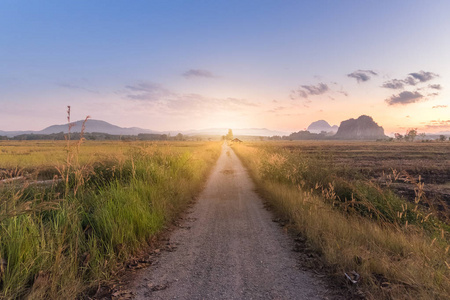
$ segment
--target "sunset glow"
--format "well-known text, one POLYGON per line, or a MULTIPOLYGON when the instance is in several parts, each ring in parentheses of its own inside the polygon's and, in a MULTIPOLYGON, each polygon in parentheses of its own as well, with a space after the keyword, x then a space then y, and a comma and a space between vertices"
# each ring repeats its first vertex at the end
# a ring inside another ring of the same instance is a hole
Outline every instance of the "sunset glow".
POLYGON ((266 128, 289 132, 303 130, 313 121, 324 119, 332 125, 339 125, 341 121, 364 114, 369 115, 389 134, 416 127, 421 132, 450 132, 450 36, 449 1, 443 1, 218 1, 205 2, 191 1, 6 1, 0 3, 0 130, 39 130, 51 125, 65 123, 65 106, 72 105, 73 120, 83 119, 86 115, 124 127, 140 127, 160 131, 223 127, 236 128, 266 128))

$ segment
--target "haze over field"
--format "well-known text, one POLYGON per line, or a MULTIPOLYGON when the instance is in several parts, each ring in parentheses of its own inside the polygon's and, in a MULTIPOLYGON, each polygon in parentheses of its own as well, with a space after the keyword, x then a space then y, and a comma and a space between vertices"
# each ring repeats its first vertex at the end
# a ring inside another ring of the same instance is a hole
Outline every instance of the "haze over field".
POLYGON ((207 128, 265 128, 285 132, 294 132, 304 129, 314 121, 324 120, 333 125, 361 115, 371 115, 385 130, 386 134, 417 128, 421 132, 435 132, 450 131, 450 38, 448 34, 450 1, 212 1, 208 2, 188 1, 21 1, 4 0, 0 5, 0 131, 39 130, 51 125, 64 123, 66 106, 72 105, 72 120, 84 119, 86 115, 123 127, 137 127, 160 131, 196 130, 207 128))

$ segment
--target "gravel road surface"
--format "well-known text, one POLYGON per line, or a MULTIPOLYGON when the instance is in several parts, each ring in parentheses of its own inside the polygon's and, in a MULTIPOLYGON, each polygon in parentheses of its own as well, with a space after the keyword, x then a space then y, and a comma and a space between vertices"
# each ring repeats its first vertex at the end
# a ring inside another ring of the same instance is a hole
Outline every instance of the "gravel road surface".
POLYGON ((181 228, 175 230, 170 237, 170 247, 175 246, 173 251, 162 251, 153 265, 139 273, 132 287, 136 299, 326 299, 326 289, 320 279, 316 278, 310 273, 301 270, 296 259, 291 240, 278 224, 272 221, 273 216, 264 208, 262 199, 254 192, 254 186, 245 169, 231 148, 224 143, 221 155, 199 199, 184 219, 181 228))

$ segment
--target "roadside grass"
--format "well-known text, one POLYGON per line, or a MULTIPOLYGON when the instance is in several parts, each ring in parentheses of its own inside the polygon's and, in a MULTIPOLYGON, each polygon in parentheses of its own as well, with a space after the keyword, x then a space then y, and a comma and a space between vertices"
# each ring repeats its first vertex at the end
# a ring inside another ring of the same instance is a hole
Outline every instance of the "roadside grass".
POLYGON ((297 231, 306 237, 308 245, 320 254, 326 265, 330 268, 336 280, 344 282, 344 273, 356 272, 362 277, 357 285, 362 288, 369 299, 446 299, 450 293, 449 224, 437 219, 420 205, 420 194, 415 204, 400 198, 393 193, 355 175, 351 181, 339 174, 341 170, 328 161, 310 155, 304 156, 298 152, 286 150, 276 144, 255 143, 244 145, 233 145, 233 148, 244 164, 250 171, 260 193, 277 212, 292 222, 297 231))
MULTIPOLYGON (((54 166, 64 165, 67 158, 67 141, 0 141, 0 179, 6 176, 5 171, 17 169, 22 170, 23 175, 32 176, 37 173, 40 179, 52 179, 54 175, 60 175, 54 166)), ((110 159, 114 162, 126 159, 128 151, 132 148, 145 145, 149 145, 152 143, 138 142, 97 141, 84 141, 83 145, 78 157, 80 166, 110 159)), ((70 147, 74 148, 79 141, 73 139, 70 143, 70 147)))
POLYGON ((77 141, 70 142, 69 149, 66 143, 50 142, 29 143, 30 153, 25 161, 21 159, 21 153, 27 146, 26 142, 19 142, 21 151, 17 151, 17 144, 2 144, 3 153, 0 158, 2 168, 15 171, 4 171, 4 177, 20 176, 27 171, 27 181, 7 181, 0 184, 0 298, 11 299, 23 298, 36 299, 74 299, 87 289, 113 277, 127 259, 142 249, 189 204, 202 187, 210 170, 219 156, 221 148, 219 142, 155 142, 151 143, 137 142, 88 142, 77 149, 77 141), (57 176, 52 183, 41 185, 32 183, 40 177, 39 170, 44 170, 46 178, 57 176), (6 152, 15 152, 15 156, 1 157, 6 152))

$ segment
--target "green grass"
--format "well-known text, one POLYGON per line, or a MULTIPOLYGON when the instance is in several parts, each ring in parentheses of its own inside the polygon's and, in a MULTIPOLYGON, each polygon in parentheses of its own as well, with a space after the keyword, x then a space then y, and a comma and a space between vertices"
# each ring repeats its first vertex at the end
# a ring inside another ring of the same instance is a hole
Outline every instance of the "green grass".
MULTIPOLYGON (((317 148, 315 153, 303 154, 292 142, 287 150, 285 143, 255 143, 243 145, 233 145, 233 148, 249 170, 261 194, 282 217, 290 220, 297 231, 306 237, 309 247, 316 250, 330 270, 336 281, 344 282, 343 274, 354 270, 362 276, 359 285, 370 299, 443 299, 450 294, 449 224, 439 220, 419 204, 407 202, 395 195, 392 191, 382 188, 351 168, 344 170, 317 148)), ((354 143, 355 148, 363 148, 361 144, 354 143)), ((306 145, 299 145, 300 150, 306 145)))
POLYGON ((122 263, 148 245, 149 241, 180 213, 184 210, 201 188, 220 151, 220 143, 193 142, 179 143, 132 143, 114 142, 102 143, 90 142, 82 145, 77 155, 75 145, 70 145, 68 153, 64 143, 46 142, 30 142, 26 161, 21 158, 27 147, 27 142, 2 144, 2 153, 10 153, 5 157, 1 157, 2 165, 10 168, 3 173, 8 174, 9 170, 18 170, 19 176, 23 169, 33 174, 27 177, 40 178, 39 169, 54 175, 60 171, 59 177, 63 179, 52 186, 24 185, 19 182, 4 183, 0 187, 0 264, 0 298, 73 299, 89 287, 114 277, 122 263))

